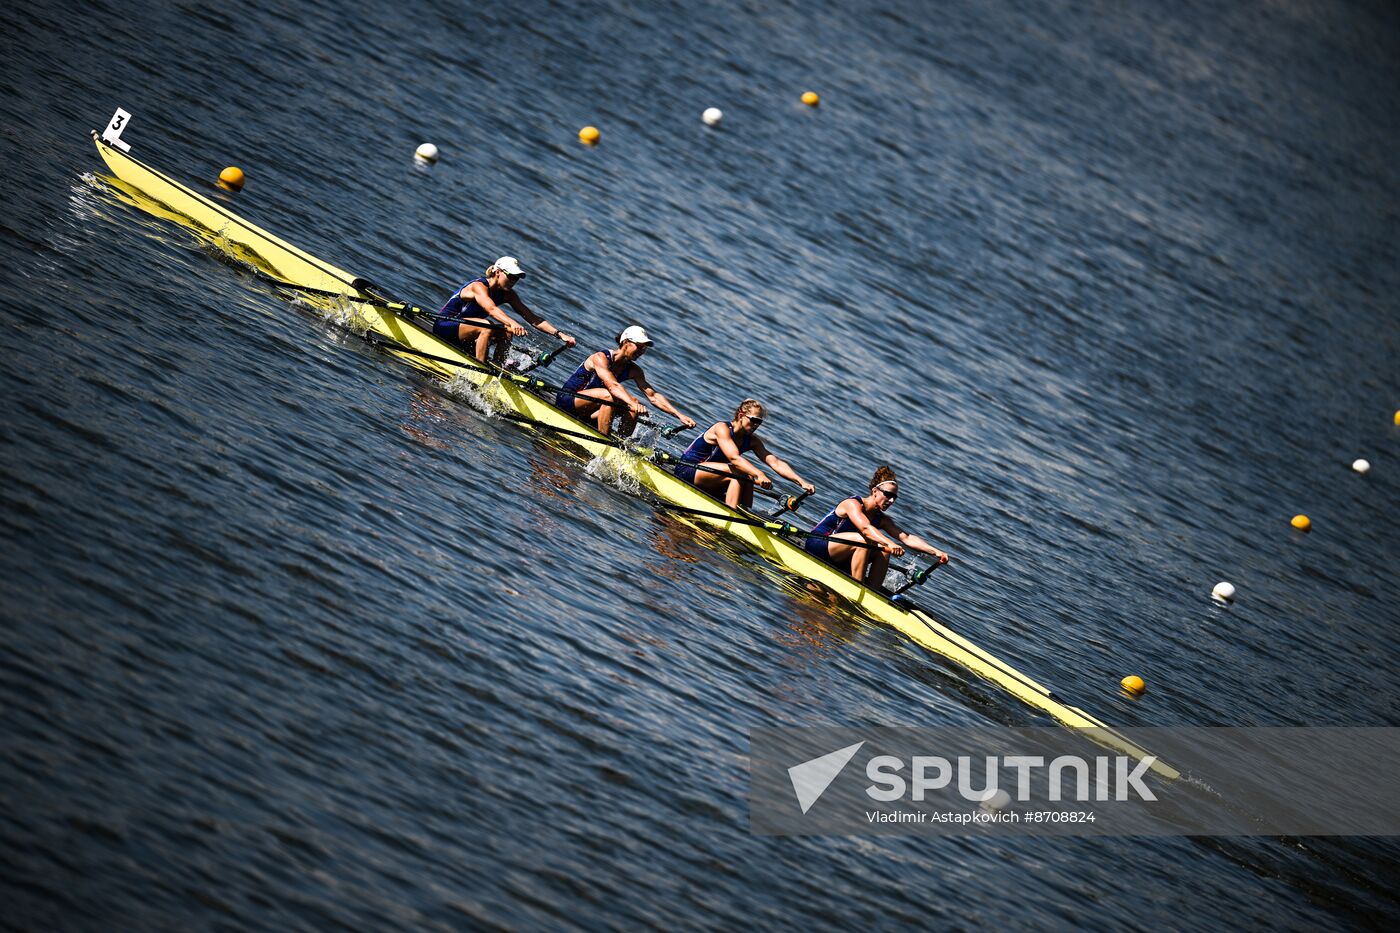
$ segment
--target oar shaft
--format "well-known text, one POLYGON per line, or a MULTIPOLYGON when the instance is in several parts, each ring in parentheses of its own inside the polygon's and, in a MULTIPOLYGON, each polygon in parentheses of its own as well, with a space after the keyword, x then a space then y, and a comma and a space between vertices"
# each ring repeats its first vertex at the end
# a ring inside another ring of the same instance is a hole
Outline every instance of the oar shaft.
POLYGON ((654 503, 655 507, 667 511, 672 511, 695 516, 733 522, 762 528, 781 535, 800 536, 805 539, 832 540, 855 547, 870 549, 880 549, 879 545, 869 542, 860 542, 852 541, 829 534, 824 534, 806 531, 788 523, 776 522, 761 518, 750 518, 739 515, 701 510, 665 503, 654 503))
POLYGON ((559 355, 565 350, 569 348, 569 345, 561 342, 558 346, 539 355, 517 371, 522 374, 530 372, 538 368, 542 368, 547 366, 559 355))

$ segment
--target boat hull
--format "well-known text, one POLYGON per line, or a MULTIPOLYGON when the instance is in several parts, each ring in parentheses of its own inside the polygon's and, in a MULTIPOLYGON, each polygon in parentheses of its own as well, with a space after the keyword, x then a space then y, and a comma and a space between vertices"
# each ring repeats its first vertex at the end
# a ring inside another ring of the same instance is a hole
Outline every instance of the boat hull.
POLYGON ((545 426, 572 432, 562 437, 589 457, 601 457, 635 477, 639 484, 662 501, 707 514, 687 516, 691 520, 723 530, 786 571, 824 586, 870 617, 892 627, 922 647, 957 664, 1103 746, 1138 759, 1154 758, 1152 769, 1161 776, 1176 779, 1178 772, 1087 712, 1062 702, 1048 688, 956 633, 924 611, 900 605, 824 563, 787 538, 743 521, 746 517, 649 460, 620 451, 608 439, 527 388, 483 371, 467 354, 376 301, 361 279, 310 254, 245 220, 218 203, 94 136, 99 153, 130 196, 146 198, 154 204, 136 204, 159 216, 190 223, 231 254, 292 285, 332 293, 307 300, 337 306, 351 315, 350 326, 416 352, 401 358, 446 379, 468 379, 501 409, 545 426))

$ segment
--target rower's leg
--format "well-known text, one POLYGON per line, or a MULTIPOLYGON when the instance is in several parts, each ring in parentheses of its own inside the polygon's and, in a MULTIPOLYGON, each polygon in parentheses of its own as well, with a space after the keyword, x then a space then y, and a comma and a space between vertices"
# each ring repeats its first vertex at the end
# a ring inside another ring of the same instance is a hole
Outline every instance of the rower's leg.
POLYGON ((858 582, 864 582, 865 577, 871 551, 866 548, 854 548, 851 561, 850 576, 858 582))
POLYGON ((705 462, 698 465, 704 469, 697 468, 691 481, 693 485, 710 494, 722 498, 728 482, 728 465, 714 462, 705 462))
POLYGON ((478 361, 485 361, 486 347, 491 334, 490 329, 463 324, 458 325, 456 342, 465 349, 469 350, 478 361))
POLYGON ((751 510, 754 496, 754 484, 752 480, 747 478, 736 479, 735 484, 739 487, 737 494, 744 508, 751 510))
POLYGON ((889 566, 889 555, 883 551, 875 551, 865 550, 866 555, 870 555, 867 562, 868 568, 864 582, 867 586, 877 590, 883 587, 883 583, 889 566))
POLYGON ((494 351, 492 357, 492 361, 498 366, 503 366, 507 357, 508 351, 511 345, 511 334, 505 333, 494 341, 494 351))
POLYGON ((604 403, 612 402, 612 396, 605 387, 581 391, 573 397, 572 405, 568 409, 579 419, 593 424, 603 434, 607 434, 613 411, 612 405, 604 403))
POLYGON ((865 574, 870 549, 855 545, 866 540, 856 532, 840 533, 828 541, 828 553, 833 563, 840 567, 846 567, 850 576, 860 582, 865 574), (851 541, 851 544, 842 543, 843 540, 851 541))
POLYGON ((721 497, 728 508, 738 508, 741 501, 740 480, 735 476, 732 467, 727 463, 708 461, 703 464, 704 470, 696 469, 694 484, 714 496, 721 497))

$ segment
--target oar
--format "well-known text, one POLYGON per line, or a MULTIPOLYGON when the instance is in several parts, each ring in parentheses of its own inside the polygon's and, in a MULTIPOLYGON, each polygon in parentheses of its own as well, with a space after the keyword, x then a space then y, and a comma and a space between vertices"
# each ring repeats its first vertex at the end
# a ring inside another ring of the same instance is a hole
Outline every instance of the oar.
MULTIPOLYGON (((636 418, 637 422, 658 427, 659 436, 668 439, 681 432, 688 429, 684 424, 678 424, 670 427, 662 428, 656 425, 652 418, 650 411, 645 410, 636 418)), ((624 404, 614 398, 604 401, 582 392, 567 390, 561 387, 549 387, 558 394, 564 394, 576 398, 580 398, 606 405, 615 409, 622 407, 624 404)), ((534 386, 544 388, 545 384, 537 380, 534 386)), ((663 452, 664 456, 670 456, 663 452)))
MULTIPOLYGON (((712 473, 729 477, 734 475, 727 470, 708 466, 704 463, 692 463, 684 462, 678 457, 665 451, 654 451, 650 459, 656 464, 666 467, 673 467, 682 465, 693 468, 698 471, 712 473)), ((763 495, 772 496, 775 494, 757 487, 756 491, 763 495)), ((676 428, 665 429, 674 432, 676 428)))
POLYGON ((883 549, 880 545, 869 542, 855 542, 843 538, 838 539, 833 535, 805 531, 789 523, 772 521, 759 517, 750 518, 738 515, 700 510, 663 502, 653 503, 656 508, 704 518, 709 518, 757 527, 787 536, 800 536, 806 539, 837 540, 842 544, 869 549, 883 549))
POLYGON ((358 278, 347 284, 349 288, 373 296, 368 298, 351 295, 345 292, 315 288, 280 279, 258 269, 253 269, 253 274, 258 278, 276 287, 308 294, 350 300, 375 307, 421 316, 432 317, 432 313, 393 296, 385 290, 366 279, 358 278))
POLYGON ((769 514, 769 518, 775 519, 787 512, 796 512, 801 503, 812 493, 805 490, 797 496, 788 496, 784 501, 782 507, 769 514))
MULTIPOLYGON (((766 516, 771 519, 776 519, 786 512, 791 511, 795 512, 802 502, 811 494, 804 490, 799 495, 793 496, 771 489, 767 489, 753 484, 753 491, 755 495, 775 501, 783 503, 782 507, 766 516)), ((710 468, 700 464, 686 464, 696 469, 733 477, 734 473, 720 469, 710 468)))
POLYGON ((539 380, 503 370, 493 364, 485 364, 473 359, 467 360, 448 358, 426 352, 373 332, 369 332, 362 336, 366 341, 388 351, 413 356, 494 376, 534 388, 547 389, 555 388, 539 380))

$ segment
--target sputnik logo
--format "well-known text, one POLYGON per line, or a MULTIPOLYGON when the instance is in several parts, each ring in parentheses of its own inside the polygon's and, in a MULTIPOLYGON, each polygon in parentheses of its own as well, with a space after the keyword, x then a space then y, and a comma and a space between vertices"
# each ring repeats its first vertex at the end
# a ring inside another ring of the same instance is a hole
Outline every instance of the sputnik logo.
POLYGON ((788 772, 795 793, 803 814, 807 813, 863 745, 863 741, 789 767, 788 772))

